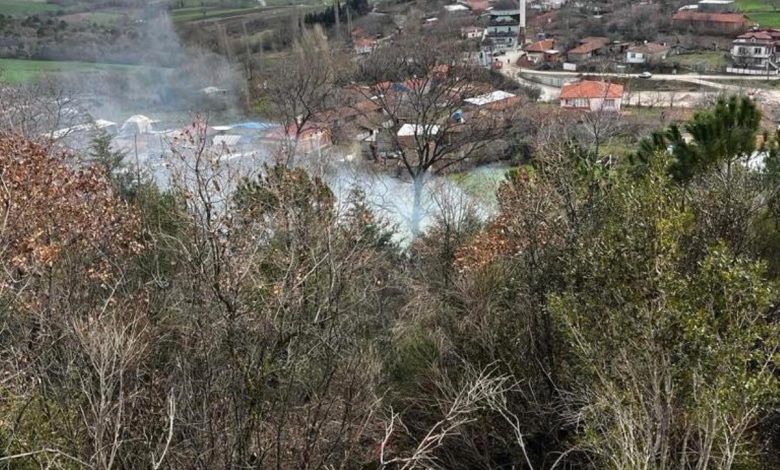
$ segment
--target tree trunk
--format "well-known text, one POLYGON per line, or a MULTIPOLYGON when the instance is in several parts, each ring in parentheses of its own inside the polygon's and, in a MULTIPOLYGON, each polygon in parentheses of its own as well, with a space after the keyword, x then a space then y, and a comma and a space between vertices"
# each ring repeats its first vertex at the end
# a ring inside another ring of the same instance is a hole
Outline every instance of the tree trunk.
POLYGON ((422 213, 422 198, 425 181, 426 171, 422 171, 413 177, 413 204, 411 218, 411 230, 413 238, 415 238, 419 235, 420 231, 423 214, 422 213))

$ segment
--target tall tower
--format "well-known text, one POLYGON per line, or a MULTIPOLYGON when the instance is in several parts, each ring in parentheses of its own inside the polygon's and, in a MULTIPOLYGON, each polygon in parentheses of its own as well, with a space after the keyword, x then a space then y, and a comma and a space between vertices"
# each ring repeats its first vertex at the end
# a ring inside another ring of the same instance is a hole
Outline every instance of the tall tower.
POLYGON ((526 6, 527 0, 519 0, 519 35, 518 39, 519 43, 519 46, 521 46, 525 43, 526 35, 526 6))

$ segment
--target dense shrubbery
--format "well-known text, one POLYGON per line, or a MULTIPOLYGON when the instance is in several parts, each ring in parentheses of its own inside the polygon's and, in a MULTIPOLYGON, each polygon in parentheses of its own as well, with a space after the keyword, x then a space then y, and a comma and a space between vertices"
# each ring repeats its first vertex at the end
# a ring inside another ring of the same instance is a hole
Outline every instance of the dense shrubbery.
MULTIPOLYGON (((187 156, 198 177, 163 194, 150 185, 132 187, 97 170, 77 170, 35 144, 4 137, 0 141, 2 228, 0 330, 1 391, 0 460, 14 468, 312 468, 749 468, 777 468, 778 351, 777 272, 778 259, 777 156, 773 142, 765 146, 766 170, 750 170, 741 164, 746 152, 699 155, 681 181, 680 160, 662 150, 611 166, 566 142, 548 145, 527 168, 510 173, 498 192, 500 213, 485 226, 468 213, 447 214, 405 250, 391 244, 389 228, 372 214, 359 191, 353 194, 348 209, 338 209, 331 191, 316 177, 282 166, 268 167, 260 179, 243 182, 233 196, 203 175, 213 170, 207 155, 187 156)), ((722 121, 728 103, 693 119, 701 125, 722 121)), ((114 160, 105 145, 97 145, 92 158, 114 160)), ((755 138, 757 121, 741 129, 755 138)))

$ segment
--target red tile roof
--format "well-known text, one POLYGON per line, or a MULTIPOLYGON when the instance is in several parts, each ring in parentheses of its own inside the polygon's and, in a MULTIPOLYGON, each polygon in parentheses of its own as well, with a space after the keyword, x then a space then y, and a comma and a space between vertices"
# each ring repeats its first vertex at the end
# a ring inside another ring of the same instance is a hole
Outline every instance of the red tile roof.
POLYGON ((526 47, 526 52, 537 52, 535 53, 545 52, 555 47, 555 42, 552 38, 547 40, 542 40, 531 44, 526 47))
POLYGON ((563 99, 589 98, 622 98, 624 89, 622 85, 596 81, 581 81, 567 84, 562 87, 560 98, 563 99))
POLYGON ((580 40, 580 45, 570 50, 569 53, 582 54, 586 54, 600 49, 606 46, 608 42, 608 38, 598 37, 588 37, 580 40))
POLYGON ((665 44, 657 43, 647 43, 643 44, 632 46, 628 48, 628 51, 633 52, 638 52, 646 54, 653 54, 667 51, 671 48, 665 44))
POLYGON ((780 39, 780 30, 774 29, 764 29, 760 30, 756 30, 748 32, 738 36, 736 40, 747 40, 754 39, 767 41, 776 40, 780 39))
POLYGON ((674 14, 672 18, 673 21, 685 21, 698 22, 745 25, 748 25, 748 19, 745 15, 738 13, 710 13, 687 10, 683 10, 674 14))
POLYGON ((376 40, 368 38, 357 38, 354 42, 355 46, 361 48, 369 47, 373 47, 376 43, 376 40))

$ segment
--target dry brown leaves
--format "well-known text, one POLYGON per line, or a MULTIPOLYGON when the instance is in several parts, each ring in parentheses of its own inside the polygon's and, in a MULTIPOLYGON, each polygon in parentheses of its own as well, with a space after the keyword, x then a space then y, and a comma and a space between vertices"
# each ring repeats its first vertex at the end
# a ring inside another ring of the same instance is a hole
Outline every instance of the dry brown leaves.
POLYGON ((51 152, 41 145, 16 136, 0 136, 0 259, 7 272, 13 272, 17 276, 31 275, 55 264, 67 255, 96 261, 86 267, 86 276, 104 281, 109 275, 108 258, 112 255, 134 254, 141 250, 137 235, 139 224, 137 213, 117 196, 105 175, 98 168, 80 166, 70 161, 68 154, 51 152))

